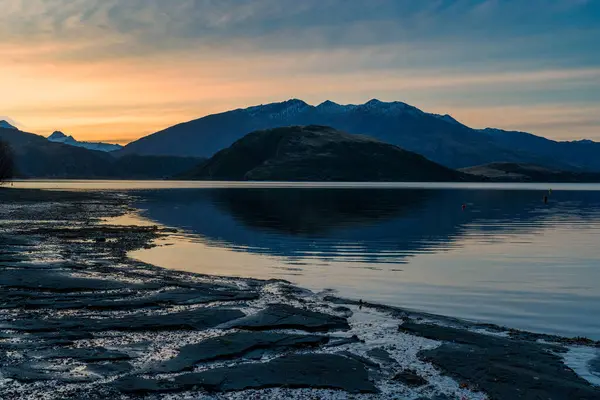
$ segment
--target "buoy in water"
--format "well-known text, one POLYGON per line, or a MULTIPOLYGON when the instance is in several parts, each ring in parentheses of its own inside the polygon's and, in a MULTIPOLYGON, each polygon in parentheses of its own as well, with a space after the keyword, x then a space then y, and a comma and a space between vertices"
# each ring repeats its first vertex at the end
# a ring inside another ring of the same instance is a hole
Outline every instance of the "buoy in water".
POLYGON ((462 204, 462 209, 463 211, 466 210, 467 206, 466 204, 462 204))

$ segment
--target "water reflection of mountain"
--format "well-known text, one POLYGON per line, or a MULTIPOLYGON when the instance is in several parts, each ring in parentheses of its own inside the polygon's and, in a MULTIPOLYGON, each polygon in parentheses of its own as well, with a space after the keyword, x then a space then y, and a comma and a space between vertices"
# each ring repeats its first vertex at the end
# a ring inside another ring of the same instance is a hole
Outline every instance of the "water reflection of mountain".
POLYGON ((548 225, 572 222, 573 218, 600 219, 600 192, 555 192, 547 206, 541 201, 544 194, 537 191, 388 189, 196 189, 191 190, 166 190, 141 193, 144 215, 162 224, 183 228, 196 235, 203 242, 238 250, 286 257, 295 260, 307 257, 372 262, 400 262, 410 254, 442 251, 459 245, 461 236, 475 231, 482 235, 533 233, 548 225), (462 211, 461 204, 467 204, 467 209, 462 211))

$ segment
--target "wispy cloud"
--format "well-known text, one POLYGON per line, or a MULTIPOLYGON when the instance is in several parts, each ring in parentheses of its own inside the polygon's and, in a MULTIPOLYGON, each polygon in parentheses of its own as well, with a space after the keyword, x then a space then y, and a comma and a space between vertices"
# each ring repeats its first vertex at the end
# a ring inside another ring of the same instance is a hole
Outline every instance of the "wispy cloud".
MULTIPOLYGON (((302 0, 0 0, 0 87, 12 96, 0 98, 0 111, 24 122, 34 130, 71 129, 83 139, 105 137, 133 138, 176 122, 229 108, 299 96, 315 103, 328 98, 344 102, 358 102, 373 97, 412 102, 421 107, 456 114, 476 103, 491 109, 511 103, 519 106, 502 112, 507 117, 499 122, 512 127, 522 123, 541 134, 558 135, 537 113, 538 123, 523 119, 516 109, 533 109, 550 102, 562 104, 566 109, 583 104, 589 115, 598 114, 600 99, 590 92, 600 87, 600 53, 595 49, 600 39, 600 2, 576 0, 497 1, 493 0, 438 0, 423 2, 408 0, 302 0)), ((576 134, 595 135, 594 118, 588 117, 576 134)), ((564 115, 563 123, 556 121, 555 128, 574 121, 564 115)), ((466 113, 463 118, 479 124, 479 119, 466 113)))
MULTIPOLYGON (((169 0, 0 0, 0 31, 3 37, 18 42, 27 43, 33 39, 39 42, 63 41, 85 43, 96 50, 96 56, 122 55, 127 51, 141 54, 204 47, 221 47, 270 51, 350 47, 354 48, 374 45, 410 43, 451 43, 455 48, 459 40, 464 40, 466 47, 475 42, 496 45, 512 38, 522 38, 547 33, 552 26, 560 26, 561 33, 552 37, 555 43, 562 43, 564 35, 573 31, 598 30, 596 15, 600 8, 597 2, 568 1, 564 0, 503 1, 445 0, 425 2, 415 2, 411 0, 305 0, 301 2, 286 0, 169 0)), ((83 48, 79 48, 82 57, 91 57, 83 48)), ((585 41, 586 37, 579 35, 577 39, 585 41)))

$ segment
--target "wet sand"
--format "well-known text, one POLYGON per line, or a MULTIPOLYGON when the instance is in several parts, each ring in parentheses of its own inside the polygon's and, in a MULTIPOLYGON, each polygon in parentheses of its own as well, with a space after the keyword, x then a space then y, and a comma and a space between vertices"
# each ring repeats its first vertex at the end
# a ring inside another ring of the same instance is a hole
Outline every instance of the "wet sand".
POLYGON ((156 226, 109 226, 100 221, 129 213, 134 197, 113 192, 70 192, 0 189, 0 391, 3 399, 198 398, 246 399, 250 398, 483 399, 600 399, 600 345, 584 338, 572 339, 536 334, 334 297, 327 293, 313 293, 283 281, 214 277, 163 269, 131 259, 127 252, 151 246, 174 231, 156 226))

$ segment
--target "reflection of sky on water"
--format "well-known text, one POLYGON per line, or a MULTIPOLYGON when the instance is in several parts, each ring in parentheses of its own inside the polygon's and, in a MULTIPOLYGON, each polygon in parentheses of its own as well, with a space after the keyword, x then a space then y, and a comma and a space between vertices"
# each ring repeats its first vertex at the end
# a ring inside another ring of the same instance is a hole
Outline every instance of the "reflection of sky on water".
POLYGON ((528 329, 600 337, 600 322, 588 317, 600 312, 600 257, 596 247, 600 240, 600 192, 554 192, 549 205, 543 205, 541 191, 433 190, 214 189, 140 192, 143 216, 161 224, 183 228, 186 232, 175 245, 136 253, 137 257, 160 265, 203 273, 287 279, 310 288, 334 288, 344 295, 446 314, 495 322, 528 329), (465 211, 460 210, 463 203, 468 204, 465 211))
POLYGON ((600 195, 593 193, 564 192, 555 203, 545 207, 538 192, 465 191, 441 190, 357 190, 219 189, 214 190, 194 190, 160 191, 144 194, 144 215, 165 225, 181 227, 196 236, 191 239, 216 246, 289 258, 290 261, 300 261, 308 257, 329 260, 365 261, 370 263, 401 262, 403 258, 424 253, 441 251, 456 247, 465 236, 476 235, 482 241, 498 241, 509 235, 535 232, 543 227, 573 223, 580 226, 580 219, 595 220, 600 211, 600 195), (465 212, 460 209, 463 203, 468 204, 465 212))

